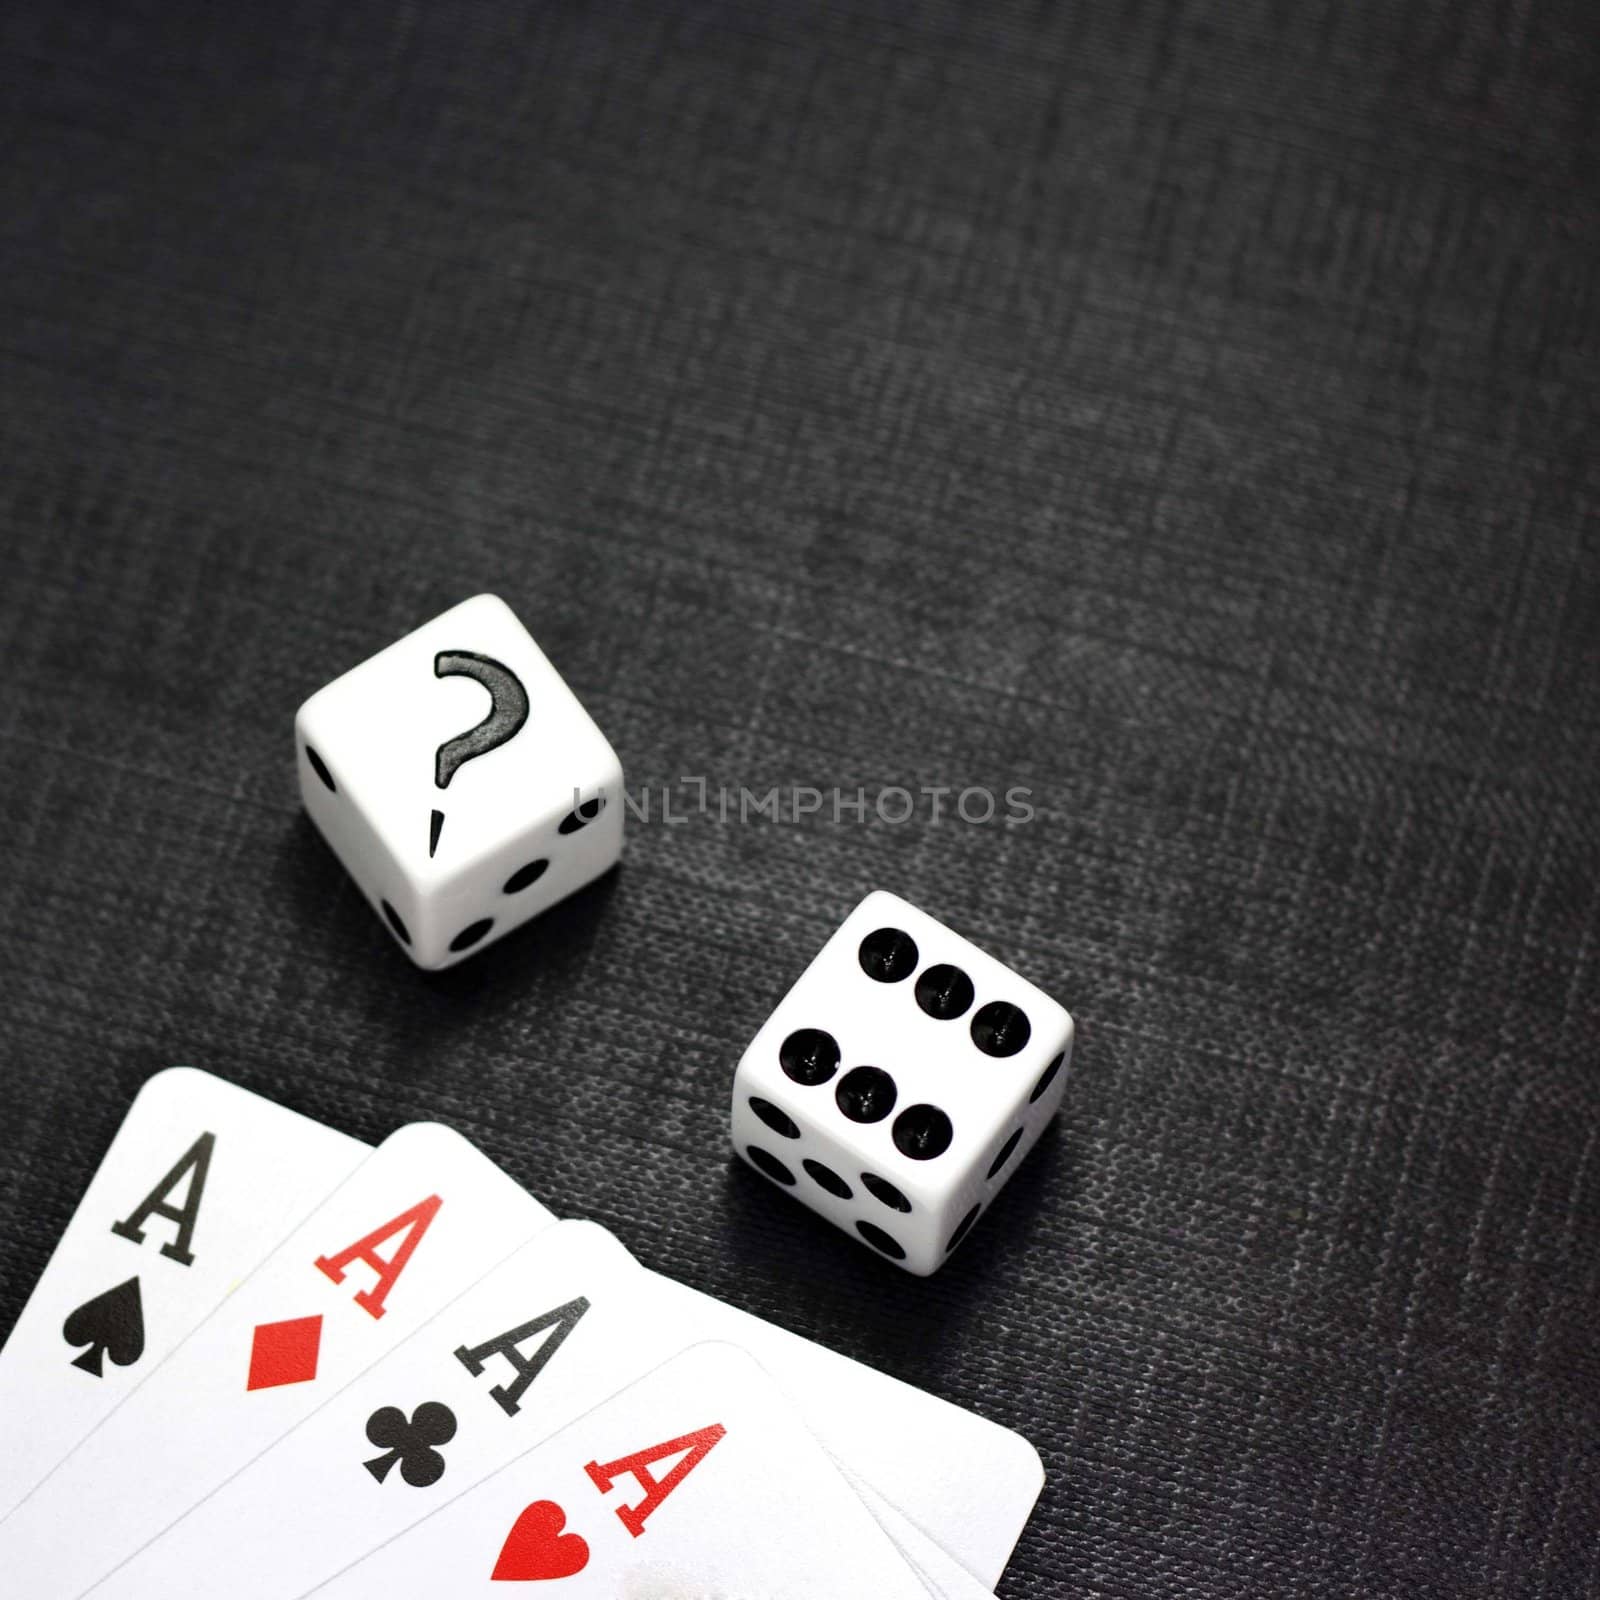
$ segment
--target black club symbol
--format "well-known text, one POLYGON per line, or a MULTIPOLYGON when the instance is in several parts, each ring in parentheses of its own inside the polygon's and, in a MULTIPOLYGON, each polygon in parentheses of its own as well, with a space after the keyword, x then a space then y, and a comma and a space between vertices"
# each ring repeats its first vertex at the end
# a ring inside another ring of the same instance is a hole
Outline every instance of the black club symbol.
POLYGON ((409 1419, 399 1407, 385 1405, 372 1413, 366 1425, 367 1440, 387 1452, 362 1464, 381 1484, 396 1463, 400 1464, 401 1476, 406 1483, 417 1488, 427 1487, 438 1481, 445 1471, 445 1460, 435 1447, 449 1442, 455 1435, 457 1424, 454 1413, 444 1403, 429 1401, 418 1406, 409 1419))

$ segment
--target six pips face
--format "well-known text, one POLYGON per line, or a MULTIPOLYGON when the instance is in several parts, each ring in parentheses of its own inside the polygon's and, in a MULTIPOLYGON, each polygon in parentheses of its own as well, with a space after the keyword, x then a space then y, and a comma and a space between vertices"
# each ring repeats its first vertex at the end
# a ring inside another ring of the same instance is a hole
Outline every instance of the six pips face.
MULTIPOLYGON (((857 1141, 828 1136, 828 1121, 833 1115, 860 1127, 888 1125, 890 1145, 911 1172, 940 1161, 950 1151, 956 1131, 950 1114, 938 1104, 903 1093, 903 1084, 915 1080, 915 1069, 846 1061, 837 1037, 825 1027, 805 1026, 789 1031, 777 1046, 778 1066, 796 1091, 788 1108, 757 1092, 745 1095, 745 1106, 773 1138, 744 1146, 749 1162, 774 1182, 799 1194, 809 1184, 837 1202, 861 1202, 866 1208, 851 1221, 859 1237, 891 1259, 904 1260, 908 1251, 894 1232, 895 1219, 914 1217, 916 1206, 890 1175, 856 1163, 841 1172, 837 1157, 804 1152, 807 1130, 813 1128, 837 1151, 857 1141)), ((915 938, 902 928, 884 924, 862 937, 856 951, 857 966, 875 984, 889 989, 907 986, 914 1004, 930 1019, 959 1027, 976 1072, 988 1061, 996 1066, 1024 1050, 1034 1031, 1026 1012, 1012 1001, 980 998, 970 975, 948 960, 924 964, 915 938)), ((1054 1056, 1018 1103, 1017 1120, 987 1162, 982 1181, 991 1191, 1003 1178, 1028 1129, 1028 1110, 1045 1095, 1062 1067, 1065 1051, 1054 1056)), ((981 1199, 958 1220, 944 1246, 946 1255, 969 1234, 987 1200, 981 1199)))

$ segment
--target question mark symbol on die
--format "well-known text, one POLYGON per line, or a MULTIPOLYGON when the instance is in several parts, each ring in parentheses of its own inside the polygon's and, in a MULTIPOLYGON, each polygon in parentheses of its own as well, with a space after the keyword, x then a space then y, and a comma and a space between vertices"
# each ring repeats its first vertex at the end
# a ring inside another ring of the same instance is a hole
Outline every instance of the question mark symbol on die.
MULTIPOLYGON (((526 722, 529 710, 528 696, 519 679, 503 664, 491 658, 469 651, 440 651, 434 658, 435 677, 465 676, 485 687, 491 698, 491 711, 482 721, 466 731, 440 744, 435 753, 435 785, 441 790, 446 789, 456 772, 467 762, 487 754, 512 739, 526 722)), ((431 812, 429 856, 435 855, 444 819, 443 811, 435 809, 431 812)))

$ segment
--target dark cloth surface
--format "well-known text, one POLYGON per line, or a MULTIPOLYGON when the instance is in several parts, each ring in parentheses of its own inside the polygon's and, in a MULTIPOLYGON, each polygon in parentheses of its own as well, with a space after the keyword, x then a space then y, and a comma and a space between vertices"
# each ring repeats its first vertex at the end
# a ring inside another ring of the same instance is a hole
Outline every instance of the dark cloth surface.
POLYGON ((599 1219, 649 1264, 1027 1433, 1050 1481, 1001 1591, 1005 1596, 1600 1595, 1599 836, 1594 801, 1600 709, 1597 38, 1589 0, 782 6, 61 3, 9 6, 0 25, 0 751, 1 1326, 9 1327, 141 1080, 174 1061, 203 1066, 371 1141, 415 1117, 453 1123, 561 1213, 599 1219), (768 1009, 856 898, 875 885, 905 893, 1063 1000, 1079 1019, 1079 1052, 1061 1120, 946 1271, 911 1280, 728 1162, 725 1119, 732 1065, 768 1009), (307 693, 452 602, 488 588, 513 604, 656 800, 610 881, 444 977, 410 969, 296 807, 290 724, 307 693), (696 777, 716 788, 1029 787, 1038 815, 1025 825, 816 817, 735 824, 692 813, 696 777))

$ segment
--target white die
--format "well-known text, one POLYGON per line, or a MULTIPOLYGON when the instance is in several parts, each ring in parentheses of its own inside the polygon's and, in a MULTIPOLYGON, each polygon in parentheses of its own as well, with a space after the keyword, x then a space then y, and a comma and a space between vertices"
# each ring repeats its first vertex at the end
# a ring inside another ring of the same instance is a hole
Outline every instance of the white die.
POLYGON ((1031 1148, 1061 1103, 1074 1034, 1072 1016, 1043 992, 927 914, 895 895, 879 890, 867 896, 831 937, 757 1034, 735 1071, 731 1137, 738 1156, 815 1211, 918 1276, 932 1273, 958 1245, 1031 1148))
POLYGON ((485 593, 460 603, 352 669, 307 699, 295 717, 300 793, 308 814, 406 953, 423 968, 450 967, 603 874, 620 856, 624 808, 621 764, 602 733, 505 602, 485 593))

